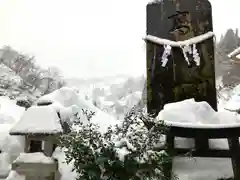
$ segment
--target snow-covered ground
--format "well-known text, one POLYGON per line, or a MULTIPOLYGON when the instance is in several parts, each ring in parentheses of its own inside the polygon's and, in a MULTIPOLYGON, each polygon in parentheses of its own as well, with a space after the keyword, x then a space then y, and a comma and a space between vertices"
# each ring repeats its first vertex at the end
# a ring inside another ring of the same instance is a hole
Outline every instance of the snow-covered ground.
MULTIPOLYGON (((181 102, 169 104, 165 105, 164 109, 160 112, 157 118, 166 120, 167 124, 178 126, 190 127, 192 126, 201 128, 208 127, 213 128, 220 127, 220 128, 228 126, 240 126, 239 116, 236 113, 227 111, 223 108, 216 113, 206 102, 202 102, 196 103, 193 99, 189 99, 181 102)), ((219 178, 228 178, 233 176, 231 160, 224 158, 202 158, 174 157, 173 169, 174 173, 178 176, 180 180, 201 180, 205 179, 210 180, 216 180, 219 178)), ((226 139, 215 140, 211 139, 209 143, 210 148, 228 149, 228 144, 226 139)), ((175 140, 175 144, 180 147, 189 148, 194 148, 194 143, 193 139, 178 138, 175 140)), ((227 103, 230 105, 231 101, 227 103)), ((222 104, 226 104, 225 102, 222 104)))
MULTIPOLYGON (((3 153, 0 154, 0 178, 7 175, 11 167, 11 163, 23 150, 24 141, 21 137, 15 136, 10 136, 8 133, 11 128, 17 123, 25 110, 21 107, 17 106, 15 101, 5 97, 0 97, 0 149, 3 153)), ((180 180, 203 180, 201 179, 215 180, 221 177, 228 177, 232 176, 232 172, 230 159, 195 158, 175 158, 173 170, 178 176, 180 180)), ((53 102, 52 107, 58 109, 62 109, 61 114, 61 118, 69 112, 74 113, 80 108, 85 108, 96 112, 96 116, 91 120, 95 123, 99 123, 103 130, 106 130, 107 125, 112 125, 120 122, 114 118, 114 117, 94 106, 91 101, 85 100, 76 90, 69 88, 62 88, 48 95, 44 96, 37 101, 38 103, 49 101, 53 102)), ((225 121, 215 112, 205 103, 197 103, 192 100, 186 100, 191 102, 185 103, 186 106, 173 104, 165 106, 165 115, 163 112, 159 115, 173 122, 172 118, 178 116, 181 114, 186 114, 183 110, 192 112, 191 120, 186 116, 178 119, 189 123, 193 125, 200 124, 207 124, 203 122, 204 116, 195 116, 198 114, 211 116, 212 123, 209 125, 219 125, 220 122, 230 124, 238 122, 238 118, 234 112, 221 114, 227 116, 232 121, 225 121), (175 109, 175 114, 168 114, 172 112, 172 108, 175 109)), ((64 154, 58 147, 54 153, 54 157, 59 158, 59 166, 62 176, 61 180, 73 180, 75 175, 75 174, 71 172, 71 166, 67 165, 63 162, 64 158, 64 154)), ((232 93, 232 99, 231 97, 227 104, 223 99, 220 104, 220 111, 225 112, 224 108, 225 106, 229 107, 232 105, 231 109, 240 107, 240 100, 237 98, 240 92, 237 88, 232 93)), ((141 100, 141 92, 134 92, 131 94, 122 98, 120 102, 125 106, 129 107, 137 103, 139 98, 141 100)), ((210 145, 213 147, 227 148, 227 142, 219 140, 221 141, 211 141, 210 145)), ((176 143, 183 145, 192 145, 191 140, 179 139, 176 143)), ((8 180, 21 180, 22 177, 14 177, 18 175, 11 172, 8 180)))
POLYGON ((24 143, 23 138, 16 136, 10 136, 9 133, 10 128, 18 121, 25 110, 24 108, 17 106, 15 101, 10 99, 6 97, 0 97, 0 149, 2 152, 0 155, 0 178, 5 176, 8 174, 11 167, 10 165, 13 160, 18 156, 21 151, 23 151, 24 143))

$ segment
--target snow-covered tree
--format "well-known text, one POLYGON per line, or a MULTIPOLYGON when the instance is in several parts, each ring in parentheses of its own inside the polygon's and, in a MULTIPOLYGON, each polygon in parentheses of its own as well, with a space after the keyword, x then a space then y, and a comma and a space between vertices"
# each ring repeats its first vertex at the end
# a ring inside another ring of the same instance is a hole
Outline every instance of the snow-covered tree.
POLYGON ((55 67, 51 67, 47 70, 45 70, 39 66, 36 65, 36 61, 34 56, 26 55, 28 54, 23 54, 15 50, 9 46, 6 46, 1 49, 2 53, 1 60, 1 64, 8 68, 12 72, 9 72, 7 77, 11 77, 12 80, 20 78, 19 82, 12 81, 7 84, 5 83, 9 80, 2 76, 1 75, 0 80, 0 85, 7 89, 7 94, 12 97, 16 97, 17 95, 15 92, 19 91, 19 94, 24 91, 34 95, 39 90, 42 94, 46 94, 55 90, 65 85, 66 84, 62 77, 59 69, 55 67), (10 95, 13 94, 15 95, 10 95))

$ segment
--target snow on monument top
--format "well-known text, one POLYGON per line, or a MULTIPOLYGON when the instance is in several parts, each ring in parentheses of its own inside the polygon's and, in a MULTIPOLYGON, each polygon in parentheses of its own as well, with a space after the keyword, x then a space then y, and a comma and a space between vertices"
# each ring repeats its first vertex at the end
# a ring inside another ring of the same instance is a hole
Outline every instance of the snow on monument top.
POLYGON ((239 116, 235 113, 227 111, 220 111, 216 112, 206 101, 197 102, 193 99, 187 99, 182 101, 165 104, 163 110, 160 111, 156 119, 159 121, 160 120, 164 120, 165 123, 169 126, 181 127, 188 128, 209 128, 213 129, 228 128, 240 127, 240 121, 239 116))
POLYGON ((30 108, 24 113, 23 114, 21 118, 10 131, 10 134, 13 135, 55 135, 63 132, 59 117, 58 118, 57 112, 53 109, 54 108, 41 106, 41 107, 34 106, 30 108))

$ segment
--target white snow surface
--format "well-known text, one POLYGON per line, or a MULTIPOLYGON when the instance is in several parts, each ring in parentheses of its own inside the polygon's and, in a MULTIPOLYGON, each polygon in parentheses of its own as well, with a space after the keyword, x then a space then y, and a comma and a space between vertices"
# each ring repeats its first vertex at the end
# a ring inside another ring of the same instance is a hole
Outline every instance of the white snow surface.
POLYGON ((32 134, 36 133, 49 134, 55 134, 63 132, 62 127, 60 123, 60 120, 55 109, 51 107, 43 106, 33 106, 26 110, 21 117, 21 118, 16 124, 10 131, 10 133, 15 133, 32 134))
POLYGON ((63 87, 63 88, 57 90, 47 95, 41 97, 37 102, 37 103, 48 102, 52 102, 53 104, 49 106, 56 108, 54 109, 61 113, 60 114, 61 118, 65 119, 66 120, 72 113, 72 115, 77 113, 78 112, 81 119, 80 119, 83 123, 87 123, 88 122, 85 116, 83 115, 82 110, 83 109, 95 112, 95 115, 92 117, 91 122, 98 124, 100 127, 100 131, 104 133, 107 129, 109 125, 114 125, 120 122, 115 119, 115 118, 108 114, 102 111, 98 108, 96 107, 88 101, 80 97, 80 96, 77 91, 71 88, 67 87, 63 87))
POLYGON ((61 173, 61 179, 59 180, 75 180, 77 176, 76 172, 74 171, 72 171, 73 165, 73 163, 67 164, 66 165, 65 159, 65 155, 64 150, 59 148, 58 146, 53 153, 52 157, 58 160, 58 164, 60 175, 61 173))
POLYGON ((225 109, 232 110, 239 110, 240 108, 240 85, 239 85, 234 88, 233 89, 231 93, 231 98, 227 101, 225 105, 225 109))
POLYGON ((134 106, 140 101, 142 96, 142 92, 137 91, 135 92, 130 94, 125 97, 124 100, 126 103, 127 108, 130 109, 134 106))
POLYGON ((205 101, 199 102, 197 102, 193 99, 188 99, 179 102, 167 104, 165 105, 163 110, 159 112, 158 117, 157 115, 157 120, 163 120, 168 124, 174 126, 185 127, 210 128, 222 128, 240 126, 240 121, 239 117, 236 113, 228 112, 218 112, 214 111, 210 105, 206 102, 205 101))
POLYGON ((10 100, 8 97, 2 96, 0 98, 0 124, 11 124, 19 120, 22 114, 25 110, 25 108, 17 106, 15 100, 10 100))
POLYGON ((0 176, 6 176, 9 172, 11 168, 11 164, 14 159, 18 156, 20 152, 23 152, 24 146, 24 138, 20 136, 11 136, 9 135, 9 131, 16 122, 20 119, 21 115, 25 112, 25 108, 17 106, 15 100, 11 100, 7 97, 0 97, 0 149, 2 152, 0 155, 0 176))
POLYGON ((39 163, 48 164, 52 164, 54 163, 54 159, 52 157, 48 157, 46 156, 41 152, 37 152, 33 153, 20 153, 20 154, 14 162, 15 163, 39 163))
POLYGON ((78 94, 77 90, 76 90, 72 88, 67 87, 63 87, 51 93, 43 96, 38 99, 37 102, 37 103, 50 102, 57 102, 63 106, 64 107, 68 107, 72 105, 77 105, 82 107, 80 108, 87 108, 93 110, 91 111, 95 111, 99 110, 92 104, 84 99, 81 98, 78 94))
POLYGON ((233 95, 226 104, 225 107, 225 109, 231 110, 235 111, 233 110, 239 110, 240 108, 240 96, 238 95, 233 95))

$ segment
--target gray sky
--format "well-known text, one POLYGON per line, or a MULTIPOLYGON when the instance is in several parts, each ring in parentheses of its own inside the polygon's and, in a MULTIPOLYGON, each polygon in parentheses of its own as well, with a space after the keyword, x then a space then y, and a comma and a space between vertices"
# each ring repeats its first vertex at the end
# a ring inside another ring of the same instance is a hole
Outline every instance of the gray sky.
MULTIPOLYGON (((138 75, 145 74, 145 50, 142 38, 145 34, 146 14, 145 6, 149 0, 49 0, 0 0, 0 20, 1 24, 0 33, 0 45, 9 45, 18 50, 24 53, 35 55, 38 64, 44 67, 51 66, 58 66, 66 77, 78 77, 83 78, 105 76, 119 74, 123 74, 138 75)), ((218 37, 225 32, 228 27, 235 28, 240 26, 239 20, 240 14, 240 0, 211 0, 213 9, 213 15, 214 31, 218 37)))

